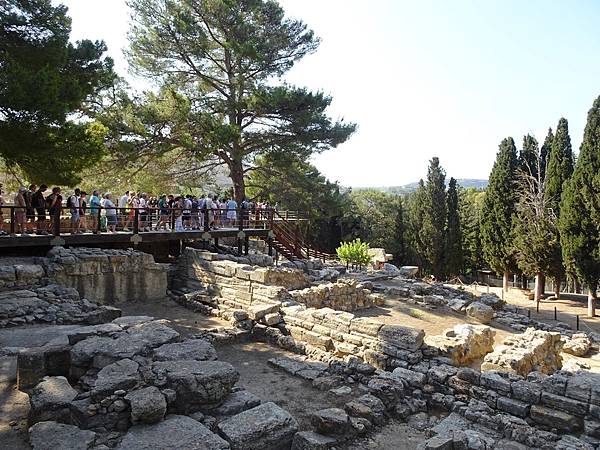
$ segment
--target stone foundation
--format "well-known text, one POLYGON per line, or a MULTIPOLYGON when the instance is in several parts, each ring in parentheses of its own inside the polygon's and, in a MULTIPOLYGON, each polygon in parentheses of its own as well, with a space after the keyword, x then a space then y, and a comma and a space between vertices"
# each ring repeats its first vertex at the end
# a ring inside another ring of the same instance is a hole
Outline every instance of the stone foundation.
POLYGON ((129 301, 150 301, 165 298, 167 287, 167 268, 163 265, 155 263, 152 255, 133 250, 115 250, 84 248, 73 248, 67 249, 58 247, 51 250, 48 254, 48 272, 58 284, 77 289, 81 296, 95 300, 103 304, 117 304, 129 301))

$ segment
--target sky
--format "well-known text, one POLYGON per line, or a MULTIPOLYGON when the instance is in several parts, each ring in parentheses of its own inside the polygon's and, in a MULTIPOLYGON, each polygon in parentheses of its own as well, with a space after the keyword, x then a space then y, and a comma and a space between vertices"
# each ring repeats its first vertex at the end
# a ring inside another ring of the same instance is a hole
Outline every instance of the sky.
MULTIPOLYGON (((403 185, 425 177, 429 159, 438 156, 449 177, 486 179, 491 171, 500 140, 511 135, 520 149, 524 134, 531 133, 542 143, 549 127, 555 128, 561 116, 567 118, 574 150, 579 150, 587 114, 600 89, 600 1, 590 0, 565 1, 542 0, 279 0, 288 16, 304 21, 322 40, 317 52, 304 58, 286 76, 285 81, 329 94, 334 98, 328 114, 358 124, 358 130, 347 142, 314 158, 314 165, 331 180, 352 187, 403 185)), ((126 47, 129 13, 124 0, 54 0, 68 6, 73 22, 72 39, 104 39, 119 75, 127 75, 127 65, 121 50, 126 47)))

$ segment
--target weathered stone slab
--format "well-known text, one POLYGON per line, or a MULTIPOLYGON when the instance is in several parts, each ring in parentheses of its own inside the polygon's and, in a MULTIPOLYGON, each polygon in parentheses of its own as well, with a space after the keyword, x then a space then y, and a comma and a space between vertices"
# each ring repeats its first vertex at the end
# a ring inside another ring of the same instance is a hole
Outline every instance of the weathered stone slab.
POLYGON ((107 366, 100 370, 97 376, 91 395, 95 398, 100 398, 108 395, 112 395, 115 390, 126 390, 135 386, 140 380, 140 376, 138 372, 139 364, 129 359, 123 359, 107 366))
POLYGON ((178 394, 174 405, 179 412, 186 412, 202 406, 207 406, 219 403, 230 393, 232 388, 239 379, 239 374, 231 364, 219 361, 205 361, 185 360, 183 361, 162 361, 153 363, 152 370, 155 377, 155 383, 174 390, 178 394))
POLYGON ((562 431, 574 432, 583 428, 583 420, 570 414, 564 412, 538 405, 532 405, 530 411, 530 416, 535 422, 552 428, 556 428, 562 431))
POLYGON ((294 434, 292 445, 292 450, 327 450, 333 447, 337 444, 337 439, 333 437, 324 435, 311 431, 305 431, 294 434))
POLYGON ((316 428, 318 432, 327 435, 346 435, 352 428, 348 414, 343 409, 337 408, 326 408, 328 409, 319 410, 312 414, 311 418, 311 422, 316 428))
POLYGON ((96 436, 94 432, 87 430, 82 430, 75 426, 51 421, 46 421, 42 422, 38 422, 29 429, 29 439, 32 446, 33 450, 88 450, 92 445, 96 436))
POLYGON ((164 417, 167 407, 166 399, 159 389, 153 386, 130 392, 124 398, 129 401, 131 408, 131 417, 132 423, 145 423, 150 424, 158 422, 164 417))
POLYGON ((414 351, 419 349, 422 345, 425 334, 423 330, 397 325, 384 324, 378 331, 377 336, 382 341, 405 350, 414 351))
POLYGON ((228 450, 230 447, 228 443, 212 432, 198 421, 186 416, 171 415, 159 423, 151 425, 136 425, 131 428, 117 447, 117 450, 154 450, 158 449, 169 450, 228 450))
POLYGON ((494 315, 494 311, 492 307, 478 301, 476 301, 467 306, 466 310, 467 316, 476 320, 481 323, 486 324, 490 323, 494 315))
POLYGON ((71 387, 68 381, 65 377, 47 377, 35 387, 34 387, 30 396, 30 404, 29 423, 32 424, 41 421, 53 420, 62 421, 66 421, 65 416, 68 416, 68 408, 70 403, 77 395, 77 391, 71 387))
POLYGON ((481 325, 459 324, 450 329, 444 331, 442 335, 425 336, 425 342, 428 346, 436 348, 442 356, 449 357, 455 365, 459 366, 466 365, 475 360, 484 356, 493 351, 495 331, 487 326, 481 325))
POLYGON ((231 393, 221 405, 210 412, 211 415, 220 416, 231 416, 255 407, 261 404, 261 399, 247 390, 242 390, 231 393))
POLYGON ((283 448, 290 445, 294 435, 298 430, 298 425, 295 419, 287 412, 272 402, 268 402, 229 418, 217 425, 219 433, 230 443, 232 450, 265 450, 273 448, 283 448))
POLYGON ((526 377, 531 371, 537 371, 547 374, 551 374, 562 367, 562 358, 560 354, 562 346, 559 333, 552 333, 532 328, 528 328, 523 334, 510 335, 506 337, 502 345, 496 347, 492 353, 487 354, 481 367, 482 371, 494 370, 518 374, 526 377))
POLYGON ((210 360, 216 360, 217 356, 216 351, 212 344, 202 339, 192 339, 177 343, 165 344, 155 349, 153 359, 157 361, 193 360, 205 361, 210 360))

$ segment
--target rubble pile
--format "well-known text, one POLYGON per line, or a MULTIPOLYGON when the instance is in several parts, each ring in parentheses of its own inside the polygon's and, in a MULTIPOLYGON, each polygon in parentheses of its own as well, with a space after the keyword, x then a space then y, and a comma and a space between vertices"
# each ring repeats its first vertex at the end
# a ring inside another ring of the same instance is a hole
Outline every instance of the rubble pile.
POLYGON ((34 449, 63 448, 66 442, 73 442, 73 448, 96 449, 106 448, 131 449, 163 448, 196 449, 200 438, 204 448, 241 449, 270 449, 276 444, 289 446, 298 428, 296 420, 274 403, 264 403, 251 393, 235 388, 240 375, 229 363, 218 361, 214 347, 203 339, 183 339, 175 330, 150 317, 121 317, 105 324, 78 328, 67 333, 69 344, 48 346, 37 349, 35 355, 24 353, 18 356, 18 377, 20 390, 29 389, 31 410, 29 414, 30 440, 34 449), (48 442, 60 442, 63 447, 48 447, 48 442))
POLYGON ((80 297, 78 291, 74 289, 53 284, 45 286, 26 289, 0 291, 0 328, 38 323, 55 324, 97 324, 113 320, 121 315, 120 309, 109 306, 100 305, 95 302, 80 297))

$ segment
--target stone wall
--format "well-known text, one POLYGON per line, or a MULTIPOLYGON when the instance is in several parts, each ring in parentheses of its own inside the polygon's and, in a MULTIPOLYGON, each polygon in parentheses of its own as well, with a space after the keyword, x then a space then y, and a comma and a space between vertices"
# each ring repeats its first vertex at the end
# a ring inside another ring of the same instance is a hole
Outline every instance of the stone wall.
POLYGON ((374 306, 382 301, 382 297, 367 289, 368 285, 346 280, 309 287, 306 276, 300 270, 274 267, 250 267, 231 261, 219 260, 218 255, 187 248, 179 262, 180 272, 180 284, 189 289, 201 290, 173 296, 175 300, 186 306, 204 313, 219 316, 233 321, 236 327, 251 330, 257 337, 270 339, 282 347, 322 360, 334 358, 346 359, 352 355, 381 368, 412 362, 418 362, 422 356, 419 350, 423 341, 424 331, 396 325, 386 325, 373 319, 359 318, 347 311, 374 306))
POLYGON ((37 261, 41 258, 23 258, 23 260, 8 258, 0 260, 0 290, 27 287, 38 286, 44 284, 47 279, 46 271, 43 265, 43 261, 37 261))
POLYGON ((165 298, 168 284, 167 276, 168 268, 164 265, 155 263, 152 255, 129 249, 125 250, 98 249, 92 248, 68 248, 56 247, 47 254, 47 273, 58 284, 76 289, 82 297, 89 298, 104 304, 117 304, 129 301, 150 301, 165 298))

